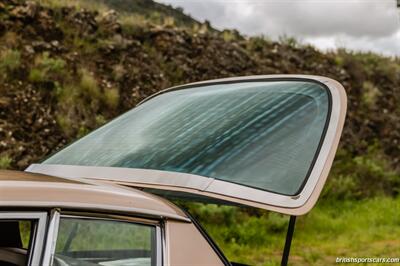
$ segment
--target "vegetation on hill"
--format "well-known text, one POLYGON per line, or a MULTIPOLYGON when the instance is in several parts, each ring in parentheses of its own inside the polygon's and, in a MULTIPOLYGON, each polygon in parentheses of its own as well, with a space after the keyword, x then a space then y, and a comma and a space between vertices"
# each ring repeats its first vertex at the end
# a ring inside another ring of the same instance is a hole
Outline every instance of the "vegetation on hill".
MULTIPOLYGON (((245 38, 233 31, 215 32, 207 24, 188 28, 179 28, 167 21, 159 25, 141 21, 135 22, 119 21, 118 13, 103 7, 98 11, 70 6, 66 7, 59 1, 55 4, 50 0, 41 0, 42 4, 12 0, 0 0, 0 76, 1 80, 0 95, 1 142, 0 161, 3 168, 8 167, 22 169, 32 162, 37 161, 74 139, 103 124, 108 120, 131 108, 142 99, 166 87, 194 81, 239 75, 293 73, 325 75, 341 82, 346 89, 349 97, 349 111, 343 136, 330 183, 325 192, 337 198, 351 197, 360 198, 381 194, 396 195, 399 183, 400 137, 400 110, 398 106, 400 95, 400 67, 398 59, 383 57, 370 53, 356 53, 340 50, 334 53, 322 53, 310 46, 301 45, 290 39, 274 42, 259 37, 245 38)), ((87 1, 79 1, 90 7, 87 1)))
POLYGON ((191 27, 195 25, 199 25, 200 23, 190 16, 184 13, 182 8, 174 8, 169 5, 160 4, 151 0, 100 0, 100 2, 105 4, 106 6, 115 10, 120 13, 130 15, 134 14, 138 14, 143 15, 145 19, 150 21, 161 22, 168 18, 173 20, 178 26, 184 26, 191 27))
MULTIPOLYGON (((299 44, 293 39, 285 38, 278 42, 259 37, 244 37, 235 31, 216 31, 207 23, 201 24, 179 11, 151 1, 134 1, 132 5, 124 6, 127 1, 113 0, 92 1, 74 0, 69 1, 41 0, 36 1, 0 0, 0 168, 23 169, 31 163, 39 161, 46 156, 132 107, 146 97, 164 88, 189 82, 216 78, 245 75, 291 73, 324 75, 337 80, 343 84, 349 97, 348 114, 343 135, 331 175, 323 195, 326 201, 337 200, 357 200, 375 197, 394 197, 399 193, 400 179, 400 60, 369 53, 357 53, 341 49, 334 52, 322 53, 311 46, 299 44)), ((236 238, 230 236, 229 244, 236 238)), ((239 211, 231 211, 233 216, 239 211)))

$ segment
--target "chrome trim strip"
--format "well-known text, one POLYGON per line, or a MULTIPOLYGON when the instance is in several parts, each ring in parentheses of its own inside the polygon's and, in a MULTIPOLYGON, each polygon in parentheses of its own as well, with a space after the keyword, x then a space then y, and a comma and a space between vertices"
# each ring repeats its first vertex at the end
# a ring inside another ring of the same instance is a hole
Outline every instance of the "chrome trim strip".
POLYGON ((34 239, 32 239, 32 250, 30 255, 29 260, 27 265, 40 265, 41 256, 45 234, 46 225, 47 213, 43 212, 23 212, 15 211, 17 212, 11 211, 0 211, 0 219, 14 219, 38 220, 36 230, 34 235, 34 239))
POLYGON ((51 212, 47 234, 45 247, 43 256, 42 265, 47 266, 51 266, 53 265, 53 261, 56 245, 60 215, 60 214, 59 210, 55 209, 54 208, 51 212))
POLYGON ((162 266, 163 259, 162 254, 163 254, 162 249, 163 249, 162 240, 162 236, 161 229, 160 225, 157 225, 156 228, 156 265, 158 266, 162 266))

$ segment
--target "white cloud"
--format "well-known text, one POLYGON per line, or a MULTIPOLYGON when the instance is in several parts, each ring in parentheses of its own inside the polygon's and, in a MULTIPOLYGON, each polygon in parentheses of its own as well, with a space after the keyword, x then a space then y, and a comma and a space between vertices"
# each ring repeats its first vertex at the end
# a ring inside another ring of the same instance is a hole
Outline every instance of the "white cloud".
POLYGON ((392 55, 400 55, 400 30, 391 35, 377 38, 371 37, 356 37, 345 35, 338 35, 323 37, 312 37, 302 40, 303 43, 308 43, 312 44, 322 50, 330 50, 338 48, 345 48, 353 50, 362 51, 373 51, 377 53, 389 56, 392 55))
POLYGON ((339 47, 338 45, 357 50, 371 50, 386 54, 395 54, 400 55, 400 19, 395 0, 273 0, 163 0, 158 1, 182 7, 185 11, 197 19, 203 21, 207 19, 214 26, 220 29, 229 28, 234 28, 247 35, 265 35, 275 39, 283 35, 293 36, 305 42, 312 43, 322 49, 339 47))

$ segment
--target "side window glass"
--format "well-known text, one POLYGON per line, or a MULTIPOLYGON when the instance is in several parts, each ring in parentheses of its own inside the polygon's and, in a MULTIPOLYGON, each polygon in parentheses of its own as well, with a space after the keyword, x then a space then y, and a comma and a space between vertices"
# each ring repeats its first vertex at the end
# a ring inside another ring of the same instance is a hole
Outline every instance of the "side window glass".
POLYGON ((34 237, 34 232, 36 231, 37 221, 35 220, 4 219, 0 219, 0 265, 9 266, 22 265, 26 265, 28 262, 31 254, 32 244, 34 237))
POLYGON ((106 266, 129 265, 136 265, 151 266, 156 265, 156 226, 130 222, 111 220, 80 218, 61 217, 59 227, 54 258, 53 265, 101 265, 106 266))

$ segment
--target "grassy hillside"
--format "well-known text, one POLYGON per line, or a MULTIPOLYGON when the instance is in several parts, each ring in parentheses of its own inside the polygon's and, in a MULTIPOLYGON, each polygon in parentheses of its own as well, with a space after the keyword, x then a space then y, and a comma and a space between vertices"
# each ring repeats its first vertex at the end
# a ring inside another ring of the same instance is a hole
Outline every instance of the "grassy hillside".
MULTIPOLYGON (((356 53, 343 50, 324 54, 311 46, 301 45, 291 38, 275 42, 259 37, 245 38, 235 31, 218 32, 208 25, 195 22, 179 11, 151 2, 135 0, 132 11, 120 5, 118 0, 98 2, 77 0, 66 1, 46 0, 31 1, 0 0, 0 168, 23 169, 32 162, 36 162, 75 139, 82 136, 116 116, 133 107, 144 98, 162 89, 175 85, 194 81, 242 75, 292 73, 324 75, 336 79, 344 85, 349 96, 348 114, 342 139, 332 172, 323 195, 325 202, 337 202, 338 219, 350 219, 340 204, 373 198, 383 199, 382 204, 396 204, 400 186, 400 60, 369 53, 356 53), (125 12, 110 11, 110 7, 125 12), (155 19, 153 12, 158 14, 155 19)), ((261 262, 251 254, 241 253, 234 250, 227 251, 235 257, 247 258, 255 263, 261 262)), ((307 231, 318 239, 318 233, 311 228, 319 221, 312 218, 307 231)), ((226 247, 234 240, 216 237, 226 247)), ((241 239, 241 246, 255 247, 248 243, 251 239, 241 239)), ((330 206, 319 208, 320 213, 331 212, 330 206)), ((240 211, 230 210, 228 215, 235 215, 240 211)), ((265 214, 253 211, 258 216, 265 214)), ((388 217, 388 226, 392 224, 388 217)))
POLYGON ((11 0, 1 0, 0 11, 0 97, 1 141, 0 160, 2 167, 22 169, 32 162, 37 161, 74 139, 103 124, 108 120, 133 107, 137 102, 161 89, 177 84, 208 79, 241 75, 289 73, 298 73, 324 75, 339 80, 345 87, 349 97, 349 110, 341 145, 327 193, 339 198, 349 197, 360 198, 379 194, 396 195, 399 182, 400 138, 400 110, 398 106, 400 95, 400 67, 398 59, 385 58, 374 54, 354 53, 343 50, 333 53, 322 53, 309 46, 300 45, 291 39, 273 42, 260 38, 244 38, 236 32, 217 32, 204 25, 182 28, 168 22, 156 25, 143 18, 133 16, 136 20, 128 20, 126 15, 119 15, 103 6, 91 5, 84 1, 88 9, 72 7, 71 0, 66 8, 61 1, 41 0, 41 4, 11 0))

